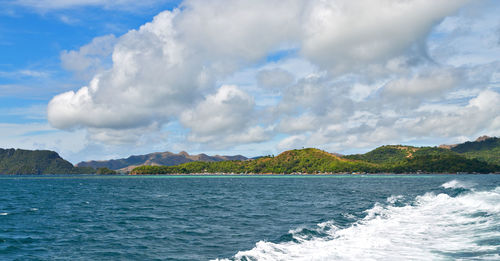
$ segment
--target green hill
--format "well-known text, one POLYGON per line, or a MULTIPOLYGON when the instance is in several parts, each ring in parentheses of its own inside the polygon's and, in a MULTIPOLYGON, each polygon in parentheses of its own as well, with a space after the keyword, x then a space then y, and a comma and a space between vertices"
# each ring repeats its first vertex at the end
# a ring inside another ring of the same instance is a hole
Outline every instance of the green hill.
POLYGON ((95 170, 91 168, 76 168, 69 162, 63 159, 55 152, 47 150, 37 150, 5 149, 0 149, 0 174, 72 174, 95 173, 95 170))
POLYGON ((469 159, 458 153, 446 149, 430 147, 416 147, 395 145, 381 147, 364 154, 352 155, 341 157, 316 149, 311 148, 299 150, 286 151, 275 157, 271 156, 262 157, 254 160, 240 161, 210 162, 194 162, 173 166, 141 166, 132 170, 132 174, 168 174, 179 173, 183 174, 196 173, 272 173, 279 174, 302 173, 346 173, 357 172, 380 173, 454 173, 458 172, 483 173, 500 172, 500 166, 491 164, 475 159, 469 159))
POLYGON ((147 174, 192 173, 281 173, 285 174, 296 173, 315 173, 336 172, 371 171, 377 169, 374 164, 352 160, 348 160, 317 149, 309 148, 307 149, 286 151, 275 157, 271 156, 261 157, 255 160, 237 161, 211 162, 195 162, 187 163, 175 166, 141 166, 133 169, 132 174, 147 174))
POLYGON ((500 165, 500 138, 492 137, 486 137, 484 136, 477 139, 476 141, 468 142, 451 146, 450 150, 462 154, 467 158, 480 160, 492 164, 500 165))
POLYGON ((342 172, 365 171, 372 171, 377 167, 373 164, 354 160, 348 160, 318 149, 311 148, 286 151, 275 157, 266 157, 251 161, 246 162, 248 172, 257 173, 293 173, 342 172))
POLYGON ((383 146, 364 154, 350 155, 344 157, 348 159, 355 159, 378 164, 381 168, 387 172, 402 173, 413 173, 417 172, 438 173, 449 173, 464 172, 471 173, 475 172, 480 173, 488 173, 500 171, 500 166, 491 163, 485 162, 475 158, 469 158, 461 154, 448 149, 432 147, 417 147, 397 145, 383 146))
MULTIPOLYGON (((172 166, 156 165, 140 166, 133 169, 131 174, 171 174, 180 173, 184 174, 199 173, 264 173, 283 174, 300 173, 304 174, 323 173, 348 173, 355 172, 378 173, 455 173, 459 172, 474 173, 500 173, 500 138, 481 137, 476 141, 453 145, 443 145, 439 147, 418 147, 399 145, 389 145, 380 147, 363 154, 340 156, 312 148, 286 151, 276 156, 266 156, 248 160, 204 161, 194 161, 172 166)), ((75 167, 69 162, 61 158, 56 152, 45 150, 0 149, 0 174, 76 174, 85 173, 112 174, 116 172, 106 168, 97 170, 91 167, 75 167)), ((186 153, 172 154, 178 155, 191 156, 186 153)))
POLYGON ((411 157, 414 152, 420 148, 410 146, 394 145, 387 145, 375 149, 371 151, 364 154, 347 155, 343 158, 364 161, 372 163, 381 164, 388 164, 395 163, 403 161, 408 158, 411 157))

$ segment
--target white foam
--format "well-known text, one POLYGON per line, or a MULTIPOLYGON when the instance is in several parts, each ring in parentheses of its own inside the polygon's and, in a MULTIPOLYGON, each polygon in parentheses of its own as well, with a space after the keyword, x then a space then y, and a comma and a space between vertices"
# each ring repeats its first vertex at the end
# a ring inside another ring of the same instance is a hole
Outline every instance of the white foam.
POLYGON ((0 215, 1 216, 5 216, 9 214, 10 213, 5 212, 1 212, 0 215))
POLYGON ((463 252, 470 253, 483 253, 472 258, 487 259, 500 259, 498 252, 500 245, 480 245, 477 241, 491 239, 500 240, 500 230, 493 227, 500 225, 500 187, 490 191, 472 191, 452 198, 446 194, 435 194, 429 193, 417 197, 412 204, 400 207, 378 204, 367 211, 367 216, 350 227, 343 229, 336 229, 330 221, 318 225, 318 229, 329 235, 325 237, 304 238, 294 233, 300 233, 298 229, 291 231, 298 242, 276 243, 261 241, 251 250, 238 252, 233 258, 237 260, 258 260, 262 261, 273 260, 445 260, 456 259, 446 254, 463 252), (334 229, 325 229, 332 225, 334 229))
POLYGON ((452 180, 450 181, 445 183, 441 185, 441 187, 449 189, 460 188, 469 189, 473 188, 476 184, 469 182, 457 180, 452 180))
POLYGON ((403 197, 405 196, 399 195, 394 195, 390 196, 388 199, 387 197, 387 202, 391 204, 394 204, 399 201, 405 198, 403 197))

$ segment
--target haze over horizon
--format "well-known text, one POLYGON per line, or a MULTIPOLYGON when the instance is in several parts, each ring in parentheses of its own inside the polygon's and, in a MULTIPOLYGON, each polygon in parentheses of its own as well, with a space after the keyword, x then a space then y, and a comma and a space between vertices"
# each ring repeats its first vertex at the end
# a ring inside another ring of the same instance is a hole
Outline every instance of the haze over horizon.
POLYGON ((74 163, 85 160, 119 158, 160 151, 253 156, 275 154, 288 149, 310 147, 346 154, 364 152, 385 144, 429 145, 450 144, 473 140, 482 135, 500 136, 500 2, 492 0, 469 1, 393 0, 289 0, 226 1, 222 0, 146 1, 69 0, 65 1, 0 0, 0 113, 0 148, 52 149, 74 163))

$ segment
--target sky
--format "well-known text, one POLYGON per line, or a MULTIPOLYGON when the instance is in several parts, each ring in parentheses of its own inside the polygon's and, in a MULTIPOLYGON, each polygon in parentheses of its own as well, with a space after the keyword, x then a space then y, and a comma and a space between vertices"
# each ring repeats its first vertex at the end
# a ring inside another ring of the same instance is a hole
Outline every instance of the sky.
POLYGON ((495 0, 358 0, 187 0, 183 1, 165 0, 0 0, 0 148, 52 149, 75 164, 84 160, 116 158, 161 151, 254 156, 276 154, 289 149, 312 147, 343 154, 362 153, 385 144, 403 144, 421 146, 456 143, 474 139, 481 135, 500 136, 500 2, 495 0))

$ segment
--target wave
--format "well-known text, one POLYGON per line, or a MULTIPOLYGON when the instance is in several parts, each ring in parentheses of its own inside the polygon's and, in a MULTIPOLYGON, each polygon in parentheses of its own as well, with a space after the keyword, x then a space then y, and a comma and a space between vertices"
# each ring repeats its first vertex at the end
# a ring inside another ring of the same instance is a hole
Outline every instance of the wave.
MULTIPOLYGON (((385 204, 376 203, 374 207, 366 211, 367 216, 353 223, 350 227, 341 229, 335 226, 335 222, 331 221, 319 224, 312 229, 297 229, 289 231, 292 237, 289 241, 278 243, 259 241, 253 249, 239 252, 231 259, 224 260, 259 260, 263 261, 274 260, 438 260, 469 259, 500 260, 500 187, 487 191, 470 191, 453 197, 443 193, 439 194, 429 193, 417 197, 409 204, 403 205, 393 204, 402 197, 392 196, 385 204)), ((441 185, 446 188, 463 187, 463 183, 456 181, 452 181, 441 185)))
POLYGON ((440 186, 447 189, 460 189, 458 188, 465 189, 469 189, 473 188, 476 184, 471 182, 462 181, 458 180, 452 180, 450 181, 445 183, 440 186))

